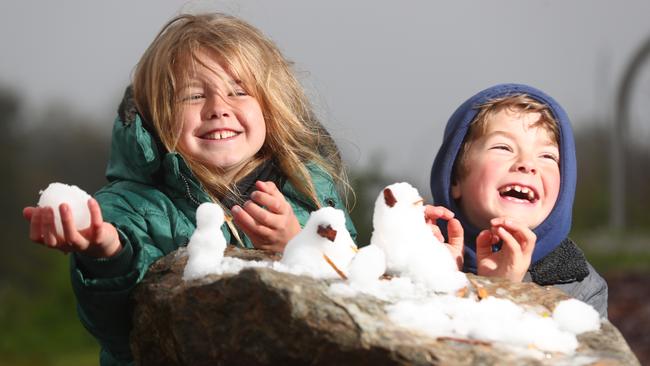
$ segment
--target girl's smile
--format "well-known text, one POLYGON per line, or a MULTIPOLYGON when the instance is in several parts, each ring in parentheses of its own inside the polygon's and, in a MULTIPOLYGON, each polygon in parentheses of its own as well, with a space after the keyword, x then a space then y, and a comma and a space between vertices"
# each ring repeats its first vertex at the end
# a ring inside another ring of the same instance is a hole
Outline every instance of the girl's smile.
POLYGON ((209 54, 203 52, 199 57, 201 62, 196 66, 196 70, 179 97, 182 104, 182 129, 178 144, 180 150, 190 157, 207 166, 223 170, 227 176, 234 176, 241 167, 258 153, 265 141, 266 127, 262 109, 256 98, 249 94, 241 83, 209 54))

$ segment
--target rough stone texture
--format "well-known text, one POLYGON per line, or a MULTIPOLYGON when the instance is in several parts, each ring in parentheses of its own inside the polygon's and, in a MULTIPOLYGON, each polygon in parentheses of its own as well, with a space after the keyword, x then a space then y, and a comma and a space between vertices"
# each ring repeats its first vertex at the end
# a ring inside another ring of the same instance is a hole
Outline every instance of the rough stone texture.
MULTIPOLYGON (((554 365, 558 364, 603 365, 639 365, 638 361, 617 329, 606 321, 599 331, 579 335, 580 345, 577 352, 571 356, 547 353, 544 358, 533 358, 508 351, 496 344, 472 340, 428 337, 391 324, 384 311, 385 303, 371 296, 341 297, 327 292, 329 282, 275 271, 267 268, 247 269, 236 275, 213 275, 186 283, 181 278, 187 257, 183 248, 156 262, 134 293, 135 308, 132 347, 137 363, 143 365, 346 365, 361 364, 384 365, 554 365)), ((465 296, 491 295, 510 299, 518 303, 552 309, 557 302, 567 298, 561 291, 532 284, 517 284, 470 275, 473 284, 465 296)), ((229 248, 226 254, 248 260, 278 259, 260 251, 229 248)))

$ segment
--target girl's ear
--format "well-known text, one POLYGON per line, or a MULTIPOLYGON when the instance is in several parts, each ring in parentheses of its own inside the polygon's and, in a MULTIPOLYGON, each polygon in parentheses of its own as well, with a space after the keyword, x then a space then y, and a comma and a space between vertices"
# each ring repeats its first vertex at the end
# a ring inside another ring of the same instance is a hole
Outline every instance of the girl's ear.
POLYGON ((459 182, 456 179, 452 184, 451 188, 451 192, 452 198, 456 200, 460 198, 461 196, 461 190, 459 182))

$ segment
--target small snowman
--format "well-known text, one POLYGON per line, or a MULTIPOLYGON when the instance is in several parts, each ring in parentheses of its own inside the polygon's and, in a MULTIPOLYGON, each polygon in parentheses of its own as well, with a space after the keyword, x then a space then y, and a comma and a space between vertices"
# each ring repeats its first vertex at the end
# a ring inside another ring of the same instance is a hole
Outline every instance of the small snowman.
POLYGON ((185 267, 183 277, 186 280, 198 278, 213 273, 219 273, 221 264, 227 244, 220 227, 224 224, 224 213, 222 208, 218 204, 207 202, 200 205, 196 212, 196 220, 197 226, 189 241, 187 248, 189 258, 185 267))
POLYGON ((330 207, 325 207, 311 213, 304 227, 296 236, 287 243, 281 263, 289 267, 294 268, 320 278, 333 278, 338 277, 347 278, 347 272, 350 262, 356 253, 357 248, 345 225, 345 217, 343 211, 330 207))

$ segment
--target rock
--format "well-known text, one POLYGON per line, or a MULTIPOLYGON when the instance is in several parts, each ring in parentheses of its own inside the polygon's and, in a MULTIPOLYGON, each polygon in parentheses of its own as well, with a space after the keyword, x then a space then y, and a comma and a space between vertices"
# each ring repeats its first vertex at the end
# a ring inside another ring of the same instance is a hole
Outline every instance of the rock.
MULTIPOLYGON (((342 297, 327 291, 331 282, 274 271, 269 268, 248 268, 238 274, 211 275, 195 281, 183 282, 182 275, 187 256, 182 248, 155 263, 134 292, 135 303, 131 344, 136 363, 143 365, 346 365, 362 364, 383 365, 495 365, 500 364, 535 365, 576 364, 597 365, 639 365, 638 361, 617 329, 605 320, 600 330, 579 335, 580 346, 573 355, 546 353, 543 358, 532 358, 521 353, 509 352, 488 342, 462 339, 428 337, 397 326, 389 320, 384 310, 384 302, 371 296, 342 297)), ((563 292, 529 283, 515 283, 469 275, 477 293, 507 298, 517 303, 553 309, 556 303, 567 298, 563 292)), ((225 255, 250 260, 275 260, 279 259, 262 251, 229 247, 225 255)))

